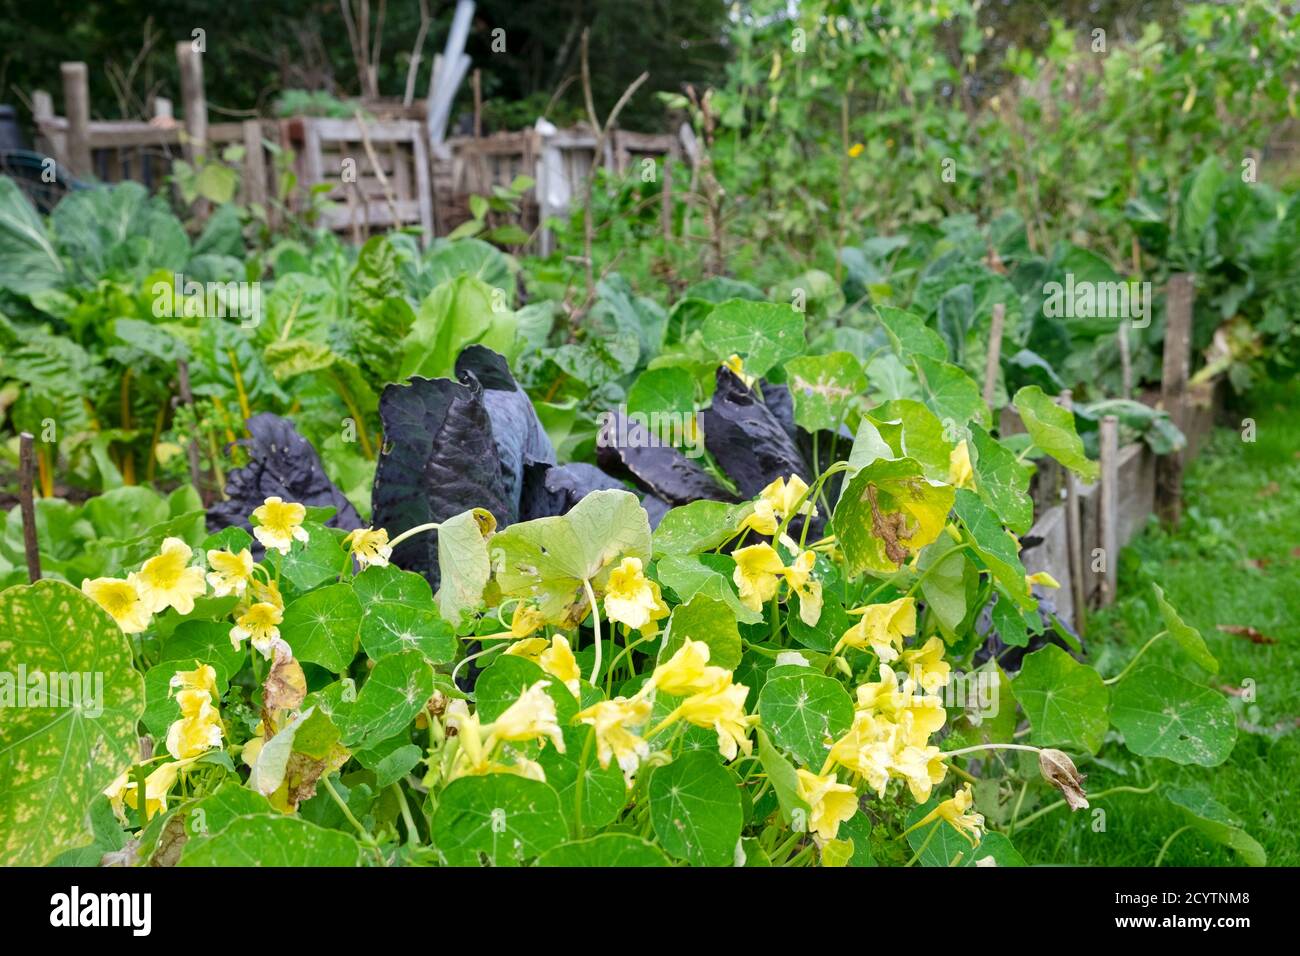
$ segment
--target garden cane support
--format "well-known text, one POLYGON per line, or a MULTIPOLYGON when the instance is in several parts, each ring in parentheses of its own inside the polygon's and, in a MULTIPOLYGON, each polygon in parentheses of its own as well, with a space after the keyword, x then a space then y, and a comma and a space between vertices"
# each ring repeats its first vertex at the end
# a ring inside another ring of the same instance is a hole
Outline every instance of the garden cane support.
POLYGON ((34 583, 41 578, 41 571, 35 519, 34 496, 34 475, 35 465, 34 436, 27 431, 20 434, 20 502, 26 560, 30 582, 34 583))
MULTIPOLYGON (((1187 428, 1187 383, 1189 375, 1192 318, 1194 301, 1194 275, 1180 272, 1170 278, 1167 289, 1166 322, 1161 390, 1161 404, 1175 425, 1182 431, 1187 428)), ((1174 452, 1159 458, 1157 470, 1157 487, 1158 507, 1162 520, 1176 526, 1181 518, 1181 494, 1185 452, 1174 452)))

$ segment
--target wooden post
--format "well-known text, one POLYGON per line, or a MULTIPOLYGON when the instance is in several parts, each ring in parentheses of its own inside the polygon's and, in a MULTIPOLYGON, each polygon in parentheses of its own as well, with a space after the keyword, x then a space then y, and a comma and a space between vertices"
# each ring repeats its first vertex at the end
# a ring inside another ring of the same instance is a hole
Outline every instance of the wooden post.
POLYGON ((1005 318, 1005 303, 996 303, 993 307, 988 347, 986 358, 986 365, 983 389, 983 399, 985 404, 992 409, 1000 365, 1000 355, 1005 318))
POLYGON ((84 62, 63 62, 61 68, 67 129, 63 161, 75 177, 88 178, 93 172, 89 140, 89 97, 87 68, 84 62))
POLYGON ((34 583, 41 578, 41 572, 34 503, 34 480, 35 464, 34 439, 33 435, 23 431, 20 435, 20 502, 26 558, 30 583, 34 583))
MULTIPOLYGON (((202 476, 197 435, 191 437, 187 451, 191 482, 200 496, 201 501, 206 509, 209 502, 208 498, 201 480, 202 476)), ((193 410, 194 402, 189 377, 187 361, 180 358, 177 362, 179 390, 181 401, 193 410)))
MULTIPOLYGON (((1194 277, 1189 273, 1180 273, 1170 277, 1166 294, 1166 316, 1161 393, 1161 405, 1169 415, 1174 425, 1183 430, 1187 427, 1186 393, 1190 367, 1192 320, 1194 297, 1194 277)), ((1181 518, 1181 498, 1184 456, 1181 451, 1157 458, 1157 489, 1158 509, 1162 520, 1176 526, 1181 518)))
POLYGON ((176 45, 176 53, 180 70, 185 130, 188 138, 184 145, 184 155, 187 161, 194 162, 194 156, 205 153, 207 138, 207 113, 203 75, 202 54, 194 49, 192 41, 179 41, 176 45))
MULTIPOLYGON (((1086 565, 1082 535, 1081 507, 1078 491, 1078 478, 1072 470, 1065 469, 1066 497, 1067 556, 1071 582, 1072 601, 1074 608, 1074 625, 1079 636, 1086 636, 1088 589, 1085 584, 1084 570, 1086 565)), ((1060 400, 1062 407, 1072 411, 1072 390, 1066 389, 1061 393, 1060 400)))
POLYGON ((246 120, 242 125, 244 152, 243 180, 244 200, 246 204, 256 203, 265 206, 267 198, 265 154, 262 143, 262 134, 260 120, 246 120))
POLYGON ((1101 590, 1101 605, 1105 606, 1114 602, 1116 594, 1118 549, 1118 418, 1109 414, 1100 420, 1100 499, 1099 503, 1100 545, 1103 552, 1105 570, 1101 590))
POLYGON ((477 68, 473 71, 472 78, 473 100, 473 135, 476 140, 482 138, 482 101, 481 78, 481 70, 477 68))
POLYGON ((1133 386, 1130 347, 1128 335, 1128 319, 1122 319, 1117 332, 1118 347, 1121 363, 1121 397, 1127 400, 1131 399, 1133 386))

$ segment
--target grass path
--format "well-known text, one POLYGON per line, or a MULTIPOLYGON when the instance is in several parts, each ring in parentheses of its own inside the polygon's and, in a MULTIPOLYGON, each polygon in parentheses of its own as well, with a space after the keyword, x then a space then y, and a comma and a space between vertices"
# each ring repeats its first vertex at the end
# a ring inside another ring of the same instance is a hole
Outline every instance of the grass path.
MULTIPOLYGON (((1118 603, 1089 621, 1089 649, 1102 674, 1116 673, 1148 638, 1160 629, 1149 584, 1156 582, 1187 622, 1198 628, 1222 666, 1211 682, 1229 694, 1238 716, 1239 736, 1229 761, 1216 768, 1183 767, 1133 757, 1111 744, 1087 767, 1089 792, 1120 785, 1146 785, 1157 779, 1170 786, 1203 788, 1240 820, 1245 830, 1266 848, 1269 865, 1300 865, 1300 604, 1300 421, 1300 381, 1250 396, 1257 429, 1255 443, 1242 441, 1242 432, 1218 428, 1189 469, 1185 487, 1185 517, 1176 534, 1153 525, 1133 541, 1120 558, 1118 603), (1222 632, 1218 625, 1253 627, 1256 639, 1222 632), (1238 695, 1254 681, 1254 703, 1238 695)), ((1166 838, 1187 821, 1157 792, 1147 795, 1118 795, 1097 803, 1106 809, 1105 832, 1095 832, 1089 813, 1051 813, 1015 833, 1014 843, 1030 863, 1152 866, 1166 838)), ((1171 843, 1162 865, 1234 865, 1238 858, 1195 832, 1186 832, 1171 843)), ((1155 645, 1145 658, 1199 680, 1204 677, 1166 640, 1155 645)))

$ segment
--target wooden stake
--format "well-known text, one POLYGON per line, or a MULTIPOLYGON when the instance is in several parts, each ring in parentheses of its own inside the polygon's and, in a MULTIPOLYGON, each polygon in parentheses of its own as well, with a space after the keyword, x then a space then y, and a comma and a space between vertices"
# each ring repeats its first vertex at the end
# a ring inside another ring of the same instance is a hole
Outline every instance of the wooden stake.
POLYGON ((242 125, 244 147, 245 151, 243 173, 244 200, 246 204, 256 203, 265 206, 267 199, 266 168, 261 126, 260 120, 247 120, 242 125))
MULTIPOLYGON (((1074 625, 1080 637, 1086 636, 1088 590, 1085 584, 1084 569, 1086 565, 1082 535, 1081 511, 1077 477, 1072 470, 1065 469, 1066 495, 1067 555, 1071 581, 1072 602, 1074 607, 1074 625)), ((1066 389, 1061 393, 1060 400, 1062 407, 1072 411, 1072 390, 1066 389)))
POLYGON ((64 161, 75 177, 87 178, 93 174, 92 160, 89 142, 89 97, 87 68, 85 62, 66 62, 61 64, 65 113, 67 121, 64 161))
POLYGON ((184 145, 184 157, 192 163, 196 155, 205 153, 208 128, 202 59, 202 54, 195 50, 191 41, 181 41, 176 44, 176 53, 180 69, 185 128, 188 140, 184 145))
POLYGON ((1099 502, 1100 546, 1103 552, 1105 570, 1102 582, 1100 605, 1105 606, 1114 602, 1116 594, 1118 550, 1118 422, 1117 416, 1109 415, 1102 418, 1100 424, 1100 498, 1099 502))
POLYGON ((1121 396, 1125 399, 1131 399, 1133 387, 1130 346, 1128 336, 1128 320, 1121 320, 1117 334, 1122 373, 1121 396))
POLYGON ((34 435, 23 431, 20 435, 20 502, 26 558, 30 583, 34 583, 41 578, 41 572, 34 503, 34 478, 35 464, 34 435))
POLYGON ((998 303, 993 306, 983 391, 983 401, 992 409, 1000 365, 1000 356, 1005 317, 1005 303, 998 303))
POLYGON ((672 242, 672 235, 673 200, 672 191, 671 154, 665 154, 662 169, 661 198, 661 221, 663 238, 666 246, 672 242))
POLYGON ((473 72, 472 77, 473 99, 473 135, 476 140, 482 138, 482 101, 481 78, 481 70, 477 68, 473 72))
MULTIPOLYGON (((1161 404, 1175 426, 1185 431, 1187 426, 1186 391, 1189 374, 1194 293, 1194 277, 1188 273, 1179 273, 1170 278, 1166 294, 1166 322, 1162 371, 1161 404)), ((1161 518, 1175 527, 1181 518, 1181 498, 1184 456, 1181 451, 1157 458, 1157 502, 1161 518)))

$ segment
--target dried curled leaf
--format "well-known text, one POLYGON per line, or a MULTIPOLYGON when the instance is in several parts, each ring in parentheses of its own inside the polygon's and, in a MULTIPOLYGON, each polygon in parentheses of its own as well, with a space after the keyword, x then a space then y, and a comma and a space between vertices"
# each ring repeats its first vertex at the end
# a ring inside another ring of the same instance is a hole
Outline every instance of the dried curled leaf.
POLYGON ((1082 785, 1087 776, 1080 774, 1068 755, 1059 750, 1048 748, 1039 751, 1039 764, 1042 775, 1050 784, 1061 792, 1072 811, 1088 808, 1089 803, 1082 785))
POLYGON ((275 645, 273 663, 264 683, 264 703, 267 710, 296 710, 303 703, 306 693, 306 682, 302 666, 292 657, 292 652, 288 645, 279 642, 275 645))

